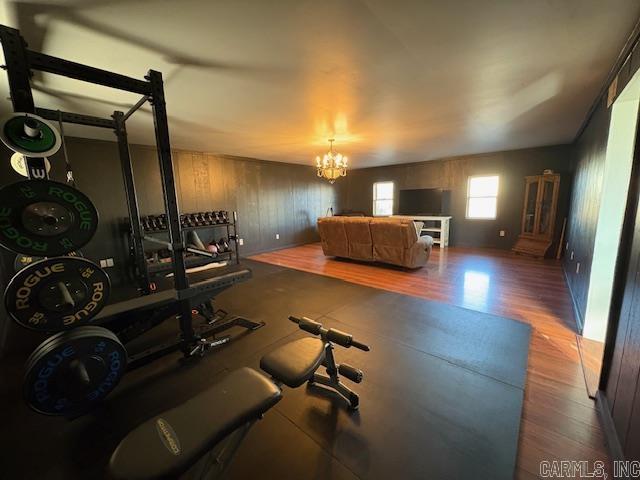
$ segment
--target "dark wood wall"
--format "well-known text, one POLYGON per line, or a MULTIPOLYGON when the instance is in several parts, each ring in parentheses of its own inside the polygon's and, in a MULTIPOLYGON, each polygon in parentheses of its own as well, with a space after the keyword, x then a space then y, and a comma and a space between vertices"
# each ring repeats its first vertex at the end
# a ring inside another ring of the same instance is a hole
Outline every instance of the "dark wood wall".
POLYGON ((451 223, 451 244, 459 246, 490 247, 508 249, 512 247, 520 231, 521 217, 524 199, 524 176, 541 174, 544 169, 551 169, 561 174, 561 187, 556 232, 558 238, 567 211, 571 180, 572 152, 570 146, 553 146, 451 158, 410 164, 353 170, 346 178, 346 191, 343 206, 348 209, 372 214, 373 183, 380 181, 393 181, 396 189, 394 213, 398 213, 398 189, 441 188, 450 190, 449 214, 453 217, 451 223), (500 178, 497 218, 493 220, 469 220, 465 218, 468 176, 498 174, 500 178), (499 237, 499 230, 506 230, 506 237, 499 237))
POLYGON ((638 277, 640 273, 640 217, 635 213, 631 244, 631 253, 627 268, 621 274, 625 278, 622 289, 622 302, 618 319, 609 320, 615 332, 615 342, 611 351, 611 362, 605 381, 605 394, 620 445, 626 459, 640 460, 640 383, 639 379, 640 367, 640 302, 638 277))
MULTIPOLYGON (((239 232, 244 241, 241 251, 242 255, 299 244, 317 241, 316 218, 325 214, 328 207, 339 208, 339 188, 317 178, 314 167, 242 158, 221 156, 197 152, 174 151, 173 156, 180 211, 187 212, 210 210, 237 211, 239 216, 239 232)), ((78 188, 91 198, 100 213, 100 221, 97 233, 90 243, 82 249, 85 256, 93 260, 113 257, 115 262, 114 267, 107 269, 115 287, 131 281, 128 275, 128 245, 126 239, 127 210, 117 146, 114 142, 69 138, 67 144, 78 188)), ((164 211, 158 162, 155 147, 131 146, 131 152, 140 204, 141 214, 156 214, 164 211)), ((18 328, 6 319, 4 308, 0 308, 0 354, 5 344, 20 344, 11 338, 18 328)), ((0 185, 17 181, 22 178, 11 169, 9 162, 10 152, 1 146, 0 185)), ((13 260, 15 255, 0 249, 1 282, 6 282, 13 274, 13 260)), ((52 179, 63 181, 65 173, 64 159, 58 154, 52 158, 52 179)), ((213 237, 216 232, 207 230, 201 235, 213 237)))
MULTIPOLYGON (((605 363, 601 385, 603 400, 601 406, 602 414, 611 419, 615 429, 608 441, 609 445, 620 446, 626 459, 640 460, 640 282, 640 219, 637 212, 638 189, 640 162, 638 137, 636 137, 636 149, 625 222, 620 249, 622 256, 618 259, 609 327, 605 349, 605 363)), ((611 112, 605 91, 597 100, 583 130, 574 143, 576 155, 576 169, 571 201, 568 232, 569 254, 564 257, 565 271, 578 315, 584 315, 589 284, 589 278, 601 193, 611 112), (576 263, 580 261, 580 273, 576 274, 576 263)), ((617 94, 619 94, 640 66, 640 49, 636 45, 619 56, 624 60, 614 72, 617 77, 617 94)))
POLYGON ((588 289, 602 186, 610 112, 607 108, 598 108, 591 119, 583 133, 574 144, 576 163, 570 206, 570 213, 567 225, 567 251, 563 259, 565 273, 572 297, 578 322, 582 326, 586 308, 588 289))
MULTIPOLYGON (((240 236, 244 239, 242 254, 246 255, 257 252, 317 241, 316 218, 324 215, 329 207, 338 208, 338 186, 317 178, 314 167, 185 151, 175 151, 173 156, 176 167, 176 178, 180 210, 186 212, 220 209, 238 212, 240 236)), ((139 186, 141 212, 145 215, 164 212, 162 193, 155 149, 137 146, 131 149, 136 179, 140 179, 139 186)))

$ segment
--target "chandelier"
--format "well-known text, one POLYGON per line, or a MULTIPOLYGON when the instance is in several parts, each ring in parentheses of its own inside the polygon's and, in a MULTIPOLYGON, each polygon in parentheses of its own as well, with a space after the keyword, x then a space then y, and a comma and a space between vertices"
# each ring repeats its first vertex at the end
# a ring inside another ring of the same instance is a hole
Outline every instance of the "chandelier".
POLYGON ((347 157, 339 153, 334 153, 332 147, 334 139, 329 139, 330 145, 330 149, 321 159, 319 155, 316 158, 317 173, 318 177, 325 178, 332 184, 334 183, 337 178, 346 176, 347 170, 347 157))

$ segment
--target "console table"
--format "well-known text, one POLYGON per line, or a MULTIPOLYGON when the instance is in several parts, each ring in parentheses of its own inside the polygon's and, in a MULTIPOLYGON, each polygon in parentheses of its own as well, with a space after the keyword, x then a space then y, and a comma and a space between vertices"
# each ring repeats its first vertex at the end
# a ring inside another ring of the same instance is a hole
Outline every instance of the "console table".
POLYGON ((449 243, 449 229, 451 216, 420 216, 398 215, 392 215, 391 218, 409 219, 418 222, 424 222, 421 232, 429 234, 437 233, 440 236, 432 235, 434 243, 440 245, 440 247, 447 247, 449 243))

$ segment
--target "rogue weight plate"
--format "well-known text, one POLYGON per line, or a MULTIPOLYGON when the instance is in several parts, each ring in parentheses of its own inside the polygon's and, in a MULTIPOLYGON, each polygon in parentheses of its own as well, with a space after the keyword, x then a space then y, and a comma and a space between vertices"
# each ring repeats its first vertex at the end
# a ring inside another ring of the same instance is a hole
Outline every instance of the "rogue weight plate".
POLYGON ((125 372, 127 365, 127 354, 125 348, 114 333, 102 327, 92 326, 83 326, 69 332, 61 332, 45 340, 31 355, 27 361, 24 382, 24 394, 27 404, 36 411, 43 414, 73 416, 87 412, 106 397, 116 386, 125 372))
POLYGON ((53 125, 44 119, 34 114, 20 113, 14 113, 3 120, 0 130, 0 140, 10 149, 14 151, 30 157, 48 157, 54 154, 60 149, 62 142, 61 135, 53 125))
MULTIPOLYGON (((12 167, 16 172, 22 176, 27 177, 29 176, 28 173, 26 161, 26 157, 20 153, 16 153, 11 156, 10 163, 12 167)), ((50 161, 46 158, 44 158, 44 161, 47 174, 50 172, 51 166, 50 161)))
POLYGON ((5 302, 6 310, 17 323, 26 328, 43 332, 60 332, 88 323, 106 304, 110 291, 110 281, 108 275, 97 265, 89 260, 78 257, 54 257, 32 263, 18 272, 11 280, 5 291, 5 302))
POLYGON ((98 214, 92 202, 80 191, 68 185, 48 180, 26 180, 7 185, 0 189, 0 244, 12 251, 34 256, 49 257, 66 254, 83 246, 93 237, 98 225, 98 214))
MULTIPOLYGON (((18 254, 14 260, 14 271, 17 272, 21 270, 27 266, 37 261, 44 259, 44 257, 39 257, 26 255, 22 254, 18 254)), ((83 253, 79 250, 67 253, 65 256, 76 257, 83 257, 83 253)))

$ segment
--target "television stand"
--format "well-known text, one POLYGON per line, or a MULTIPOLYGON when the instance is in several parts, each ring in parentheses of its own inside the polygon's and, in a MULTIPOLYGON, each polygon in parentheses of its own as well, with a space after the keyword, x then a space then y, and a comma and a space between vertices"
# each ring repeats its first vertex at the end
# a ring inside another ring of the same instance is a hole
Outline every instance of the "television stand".
POLYGON ((434 243, 440 246, 441 248, 448 247, 449 243, 449 232, 451 216, 432 216, 392 215, 391 218, 407 219, 412 220, 415 222, 423 222, 423 226, 420 232, 432 236, 434 243))

